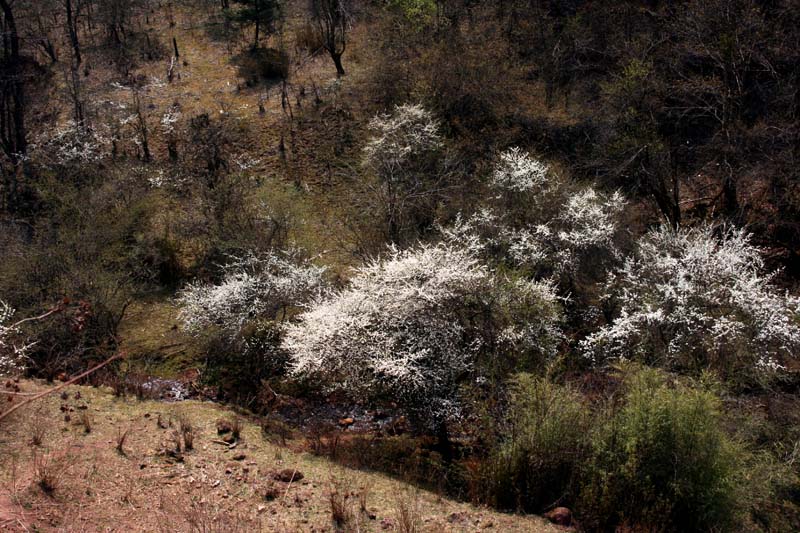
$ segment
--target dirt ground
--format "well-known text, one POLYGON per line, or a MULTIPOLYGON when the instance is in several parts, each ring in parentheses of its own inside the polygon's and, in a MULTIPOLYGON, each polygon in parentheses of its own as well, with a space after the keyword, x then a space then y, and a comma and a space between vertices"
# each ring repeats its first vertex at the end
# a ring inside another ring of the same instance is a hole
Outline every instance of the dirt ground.
MULTIPOLYGON (((504 514, 453 501, 376 473, 347 469, 305 451, 300 438, 280 446, 264 436, 258 426, 243 419, 240 439, 229 445, 217 431, 218 420, 236 421, 236 415, 211 402, 190 401, 171 403, 115 398, 110 390, 73 386, 28 406, 2 422, 0 437, 0 525, 1 531, 195 531, 200 532, 227 531, 313 532, 336 531, 333 512, 345 517, 339 531, 404 531, 457 532, 480 531, 546 532, 559 530, 538 517, 504 514), (192 425, 193 449, 186 450, 180 424, 192 425), (122 451, 116 449, 123 433, 122 451), (179 440, 182 452, 175 452, 179 440)), ((23 394, 45 390, 43 383, 23 381, 20 385, 23 394)))

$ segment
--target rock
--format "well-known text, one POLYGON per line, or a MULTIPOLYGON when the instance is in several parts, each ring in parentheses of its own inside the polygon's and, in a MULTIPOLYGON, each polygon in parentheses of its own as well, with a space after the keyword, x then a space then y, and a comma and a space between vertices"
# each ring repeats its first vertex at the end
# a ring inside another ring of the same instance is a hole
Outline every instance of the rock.
POLYGON ((231 434, 230 434, 223 436, 222 441, 223 441, 228 444, 232 444, 236 442, 236 438, 231 434))
POLYGON ((264 498, 267 501, 273 501, 280 496, 280 490, 276 487, 271 484, 265 489, 264 498))
POLYGON ((243 461, 246 457, 247 456, 243 453, 238 453, 232 457, 233 460, 238 461, 243 461))
POLYGON ((227 420, 223 419, 219 419, 216 423, 217 433, 221 435, 232 432, 233 426, 231 422, 227 420))
POLYGON ((284 482, 289 482, 302 480, 305 476, 299 470, 287 468, 273 474, 273 479, 284 482))
POLYGON ((464 522, 467 518, 467 512, 454 512, 447 517, 447 522, 452 524, 464 522))
POLYGON ((348 418, 343 418, 338 421, 339 425, 344 427, 348 427, 352 425, 354 423, 354 419, 351 417, 346 417, 348 418))
POLYGON ((69 394, 66 392, 62 392, 61 395, 61 399, 65 401, 69 399, 69 394))
POLYGON ((558 507, 544 514, 544 517, 553 523, 558 525, 567 526, 571 525, 572 519, 571 512, 569 508, 563 507, 558 507))
POLYGON ((168 458, 172 458, 175 462, 179 463, 183 463, 184 461, 184 457, 182 453, 176 450, 171 449, 167 449, 165 453, 168 458))

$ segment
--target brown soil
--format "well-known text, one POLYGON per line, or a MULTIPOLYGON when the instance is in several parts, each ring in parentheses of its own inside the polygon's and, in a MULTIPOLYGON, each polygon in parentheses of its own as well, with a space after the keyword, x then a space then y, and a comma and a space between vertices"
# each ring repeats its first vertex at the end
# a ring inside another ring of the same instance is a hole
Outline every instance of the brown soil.
MULTIPOLYGON (((331 500, 341 502, 350 519, 342 531, 402 531, 400 522, 405 515, 422 531, 441 532, 490 531, 541 532, 558 530, 538 517, 509 515, 456 502, 379 474, 348 469, 304 451, 307 444, 299 437, 281 446, 265 439, 256 425, 243 420, 242 438, 234 445, 226 445, 217 433, 216 422, 221 418, 233 419, 235 414, 209 402, 189 401, 171 404, 115 398, 109 390, 70 386, 66 401, 54 393, 3 423, 0 440, 0 531, 334 531, 331 500), (193 425, 194 449, 175 453, 175 439, 181 417, 193 425), (118 434, 127 431, 122 454, 117 451, 118 434), (31 442, 37 432, 44 435, 38 447, 31 442), (88 417, 91 431, 87 434, 83 418, 88 417), (52 490, 39 483, 47 476, 52 490), (365 510, 360 510, 361 494, 365 500, 365 510)), ((36 392, 46 387, 41 383, 23 382, 23 392, 36 392)))

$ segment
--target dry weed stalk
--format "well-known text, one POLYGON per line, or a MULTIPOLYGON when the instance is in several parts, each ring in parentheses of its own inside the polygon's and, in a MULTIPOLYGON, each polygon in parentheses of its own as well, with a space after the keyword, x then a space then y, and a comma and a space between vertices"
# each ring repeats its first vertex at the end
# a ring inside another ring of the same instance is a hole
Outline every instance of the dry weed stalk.
POLYGON ((421 533, 422 527, 420 512, 419 493, 406 490, 398 492, 395 503, 395 514, 397 529, 400 533, 421 533))
POLYGON ((116 448, 117 452, 122 456, 126 456, 126 453, 124 449, 124 445, 129 434, 132 428, 129 427, 123 431, 121 428, 117 428, 116 448))

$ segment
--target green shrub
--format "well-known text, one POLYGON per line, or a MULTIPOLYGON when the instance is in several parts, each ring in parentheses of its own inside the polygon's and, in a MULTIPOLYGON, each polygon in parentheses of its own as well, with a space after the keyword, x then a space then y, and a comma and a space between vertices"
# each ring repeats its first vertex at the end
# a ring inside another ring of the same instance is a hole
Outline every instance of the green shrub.
POLYGON ((539 512, 572 498, 581 462, 585 461, 588 444, 589 411, 581 396, 571 389, 528 374, 520 374, 512 380, 509 406, 504 431, 507 435, 489 461, 490 500, 500 508, 539 512))
POLYGON ((270 379, 284 374, 288 356, 280 347, 281 331, 277 324, 268 320, 250 322, 244 329, 242 333, 233 339, 215 333, 210 333, 207 340, 206 379, 208 383, 218 387, 222 396, 228 400, 256 412, 264 410, 269 399, 265 395, 265 383, 270 379))
POLYGON ((727 435, 721 427, 721 403, 715 395, 705 390, 681 385, 670 385, 662 372, 650 369, 635 370, 626 377, 624 385, 625 401, 594 435, 593 456, 587 467, 579 505, 585 524, 602 529, 621 524, 649 529, 685 531, 731 530, 736 528, 748 506, 744 499, 746 492, 757 489, 747 485, 752 479, 744 474, 750 455, 727 435))

